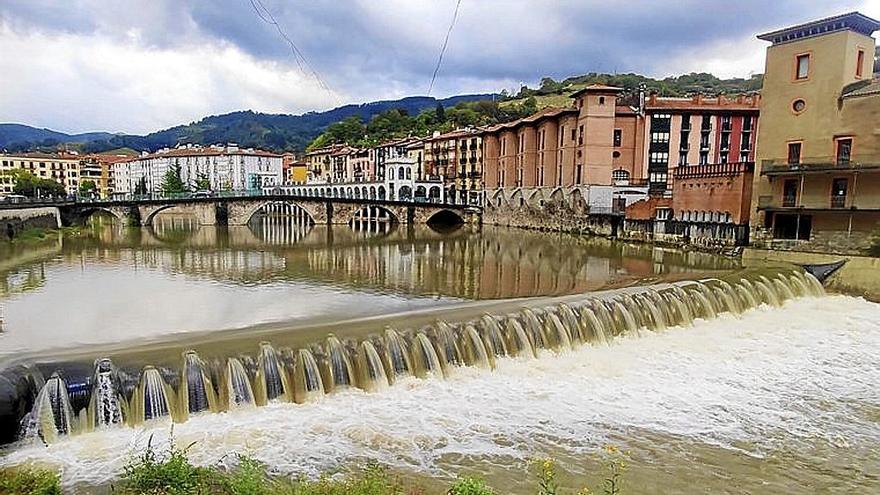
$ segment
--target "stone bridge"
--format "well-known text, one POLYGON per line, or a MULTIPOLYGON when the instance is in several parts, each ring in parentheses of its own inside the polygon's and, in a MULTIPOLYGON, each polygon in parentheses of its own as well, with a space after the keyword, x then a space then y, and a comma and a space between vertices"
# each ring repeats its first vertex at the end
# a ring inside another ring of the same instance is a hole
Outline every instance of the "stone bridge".
POLYGON ((168 210, 195 218, 200 225, 245 225, 258 213, 300 216, 313 224, 348 224, 354 220, 373 221, 385 221, 403 224, 422 224, 431 222, 480 224, 482 211, 479 207, 462 205, 419 202, 345 198, 324 198, 297 196, 284 194, 266 195, 248 196, 114 200, 66 203, 58 206, 63 224, 68 225, 84 224, 91 215, 100 212, 105 212, 130 225, 150 226, 158 213, 168 210))

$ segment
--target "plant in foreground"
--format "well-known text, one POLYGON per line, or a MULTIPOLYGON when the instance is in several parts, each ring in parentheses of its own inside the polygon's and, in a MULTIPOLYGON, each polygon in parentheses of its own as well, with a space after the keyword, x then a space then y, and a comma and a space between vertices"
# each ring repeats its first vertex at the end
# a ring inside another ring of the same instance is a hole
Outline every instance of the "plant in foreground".
POLYGON ((448 491, 448 495, 493 495, 495 494, 486 484, 482 479, 473 477, 459 477, 448 491))
POLYGON ((60 480, 59 475, 49 470, 36 468, 20 467, 14 468, 6 468, 0 469, 0 494, 9 495, 61 495, 60 480))

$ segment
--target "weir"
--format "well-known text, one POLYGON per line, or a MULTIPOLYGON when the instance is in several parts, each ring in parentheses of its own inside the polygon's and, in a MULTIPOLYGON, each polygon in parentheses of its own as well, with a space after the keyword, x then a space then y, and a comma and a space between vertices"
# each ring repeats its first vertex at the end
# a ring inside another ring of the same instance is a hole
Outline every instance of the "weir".
POLYGON ((523 307, 523 301, 494 306, 500 310, 457 321, 439 318, 426 325, 377 328, 377 332, 360 337, 341 337, 334 333, 296 349, 261 341, 253 353, 203 359, 197 349, 184 351, 179 367, 149 364, 133 370, 125 355, 97 357, 90 373, 77 377, 75 367, 56 371, 44 382, 38 366, 19 366, 18 404, 28 403, 27 409, 16 420, 19 441, 48 443, 96 429, 115 428, 152 423, 186 422, 196 415, 259 407, 274 402, 304 403, 352 386, 376 394, 405 379, 440 379, 454 374, 459 367, 468 366, 491 371, 499 358, 534 359, 586 345, 609 345, 618 337, 635 337, 677 326, 690 326, 695 318, 710 319, 726 312, 735 316, 760 305, 778 306, 792 298, 824 295, 824 289, 817 279, 800 269, 779 269, 737 272, 720 278, 681 282, 560 298, 539 306, 523 307))

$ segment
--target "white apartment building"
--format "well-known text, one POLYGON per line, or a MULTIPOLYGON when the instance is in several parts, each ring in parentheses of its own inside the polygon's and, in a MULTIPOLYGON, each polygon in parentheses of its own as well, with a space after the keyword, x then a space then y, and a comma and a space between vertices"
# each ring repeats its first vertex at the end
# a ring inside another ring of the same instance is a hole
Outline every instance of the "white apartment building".
POLYGON ((240 148, 232 143, 226 146, 211 146, 207 147, 188 145, 170 149, 165 149, 114 164, 113 169, 115 188, 115 194, 133 194, 142 180, 145 184, 147 193, 161 192, 165 174, 174 167, 180 167, 181 180, 194 190, 196 182, 201 176, 207 178, 213 191, 233 191, 256 190, 283 184, 284 180, 283 176, 282 155, 262 150, 240 148))

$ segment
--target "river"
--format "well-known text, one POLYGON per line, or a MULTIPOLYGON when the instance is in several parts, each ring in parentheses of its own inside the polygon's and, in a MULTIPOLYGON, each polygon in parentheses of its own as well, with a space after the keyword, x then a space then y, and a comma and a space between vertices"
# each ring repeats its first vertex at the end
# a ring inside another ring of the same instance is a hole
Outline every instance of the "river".
MULTIPOLYGON (((621 336, 610 345, 577 346, 572 350, 537 350, 538 359, 496 358, 493 370, 466 366, 444 371, 445 379, 404 377, 382 391, 367 393, 353 387, 298 404, 276 401, 255 409, 196 415, 174 427, 174 437, 200 465, 231 461, 234 452, 247 452, 281 473, 314 475, 374 458, 433 491, 432 479, 449 480, 460 474, 479 474, 501 493, 533 493, 534 479, 527 475, 529 459, 552 457, 560 463, 562 485, 573 488, 601 481, 604 446, 613 445, 629 453, 626 493, 868 493, 880 484, 880 305, 845 295, 803 297, 715 318, 697 318, 692 325, 621 336)), ((341 336, 361 322, 372 329, 385 320, 418 326, 420 315, 429 311, 463 312, 505 307, 511 298, 541 298, 719 275, 739 268, 736 262, 722 257, 563 235, 494 228, 442 230, 399 227, 384 230, 256 224, 239 230, 198 227, 171 216, 151 228, 135 229, 100 224, 81 236, 59 238, 35 247, 5 246, 0 271, 3 317, 0 353, 8 364, 27 356, 46 362, 76 362, 108 355, 125 355, 128 366, 180 366, 180 352, 192 346, 204 357, 229 355, 231 349, 255 348, 260 340, 297 347, 330 329, 341 336)), ((168 423, 83 433, 49 444, 26 442, 6 447, 0 465, 32 461, 62 468, 65 486, 83 491, 112 482, 130 453, 142 448, 151 436, 160 445, 169 440, 168 423)))

